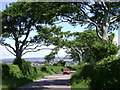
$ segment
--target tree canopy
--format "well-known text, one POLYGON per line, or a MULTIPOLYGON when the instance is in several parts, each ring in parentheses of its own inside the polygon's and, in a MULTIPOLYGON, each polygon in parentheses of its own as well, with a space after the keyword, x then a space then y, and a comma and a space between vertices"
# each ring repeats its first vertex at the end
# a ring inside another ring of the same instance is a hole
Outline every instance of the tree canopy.
MULTIPOLYGON (((18 58, 20 58, 25 54, 32 51, 35 52, 40 50, 42 49, 37 49, 37 47, 41 47, 43 45, 49 46, 50 44, 55 45, 59 48, 61 48, 63 44, 67 44, 65 43, 66 41, 61 39, 65 38, 65 33, 61 32, 61 27, 56 27, 55 24, 59 22, 68 22, 72 25, 80 25, 82 26, 87 25, 88 30, 95 29, 98 37, 109 42, 110 40, 108 34, 114 30, 118 30, 118 25, 120 22, 120 2, 105 2, 101 0, 101 2, 63 2, 59 3, 51 2, 33 2, 35 3, 27 2, 21 2, 11 3, 9 7, 5 8, 7 9, 2 12, 2 28, 3 32, 2 35, 3 39, 2 43, 8 50, 10 52, 18 58), (8 43, 5 42, 6 38, 8 38, 14 40, 15 44, 15 48, 8 43), (37 34, 33 36, 32 36, 30 32, 34 32, 37 34), (31 46, 35 46, 36 47, 32 48, 31 47, 31 46)), ((75 40, 68 42, 68 46, 70 42, 71 43, 75 43, 70 45, 84 46, 87 47, 93 44, 93 42, 97 40, 96 38, 92 39, 94 41, 89 41, 88 37, 89 38, 93 38, 92 34, 85 34, 89 36, 85 36, 82 33, 82 36, 83 37, 80 41, 81 35, 80 36, 78 32, 74 33, 75 37, 75 40), (78 42, 82 41, 85 43, 80 43, 78 42)), ((68 32, 66 32, 66 36, 68 32)))
POLYGON ((82 26, 87 25, 88 30, 89 29, 93 29, 94 27, 96 31, 99 38, 107 41, 109 38, 108 39, 108 34, 112 32, 113 30, 117 30, 119 26, 118 26, 120 23, 120 2, 105 2, 102 0, 99 2, 94 2, 96 1, 88 2, 79 2, 65 3, 61 3, 61 6, 57 10, 59 11, 55 11, 59 14, 57 15, 63 17, 59 19, 61 19, 61 22, 68 22, 73 25, 80 25, 82 26))
POLYGON ((98 38, 96 34, 95 30, 87 30, 83 32, 77 32, 71 33, 67 36, 69 37, 68 39, 65 44, 64 44, 67 50, 66 49, 66 53, 68 53, 73 60, 76 60, 80 62, 84 61, 85 62, 97 62, 104 58, 105 58, 111 55, 116 55, 118 52, 118 47, 113 43, 114 35, 115 34, 110 35, 109 38, 111 38, 107 41, 110 43, 106 44, 106 41, 103 41, 98 38), (73 40, 69 39, 70 37, 74 38, 72 39, 73 40))
POLYGON ((51 42, 53 44, 55 44, 51 41, 54 40, 56 36, 56 39, 59 39, 58 35, 61 29, 61 27, 57 27, 51 23, 54 22, 49 20, 53 20, 52 19, 51 15, 50 17, 46 17, 47 13, 48 13, 49 9, 46 8, 49 7, 49 4, 43 3, 39 3, 39 14, 38 11, 34 11, 32 7, 33 4, 29 2, 17 2, 15 3, 11 3, 11 5, 5 9, 2 13, 2 41, 2 45, 4 45, 8 51, 12 53, 17 58, 21 59, 22 56, 28 52, 35 52, 43 49, 37 49, 37 47, 45 46, 45 45, 49 46, 51 42), (7 37, 8 38, 14 40, 14 46, 6 42, 7 37), (34 32, 34 33, 36 35, 30 34, 34 32))

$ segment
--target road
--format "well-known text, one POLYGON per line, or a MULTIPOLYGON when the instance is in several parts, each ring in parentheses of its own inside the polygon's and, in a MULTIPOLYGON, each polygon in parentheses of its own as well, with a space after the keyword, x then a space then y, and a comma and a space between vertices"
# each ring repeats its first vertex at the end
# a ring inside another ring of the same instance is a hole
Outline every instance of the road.
POLYGON ((28 84, 28 85, 23 86, 17 89, 18 90, 31 90, 29 89, 34 90, 32 89, 36 90, 40 89, 39 90, 43 89, 41 90, 45 90, 48 89, 46 90, 50 89, 48 90, 52 89, 53 90, 60 89, 64 90, 62 89, 67 90, 71 90, 70 87, 70 80, 71 74, 69 75, 58 74, 54 74, 54 75, 47 76, 44 78, 40 79, 28 84))

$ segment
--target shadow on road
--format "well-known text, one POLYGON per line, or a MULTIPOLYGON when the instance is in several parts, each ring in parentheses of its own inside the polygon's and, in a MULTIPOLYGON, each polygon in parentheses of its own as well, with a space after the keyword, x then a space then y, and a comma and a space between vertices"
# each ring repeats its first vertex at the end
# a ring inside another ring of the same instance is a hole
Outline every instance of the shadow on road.
POLYGON ((41 89, 39 90, 45 89, 58 88, 69 88, 70 80, 71 79, 67 77, 70 75, 66 75, 58 76, 60 75, 56 76, 58 75, 54 76, 51 78, 52 77, 47 77, 37 81, 35 81, 27 85, 21 87, 15 90, 34 90, 32 89, 36 90, 41 89))

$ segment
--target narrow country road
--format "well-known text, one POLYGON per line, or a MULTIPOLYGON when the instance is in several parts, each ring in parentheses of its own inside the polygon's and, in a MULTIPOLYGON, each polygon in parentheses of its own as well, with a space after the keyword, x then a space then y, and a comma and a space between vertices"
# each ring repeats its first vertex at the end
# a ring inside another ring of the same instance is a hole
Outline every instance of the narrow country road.
POLYGON ((70 80, 71 74, 69 75, 57 74, 53 74, 55 75, 47 76, 44 78, 39 80, 33 81, 35 82, 30 83, 27 85, 21 87, 15 90, 42 90, 40 89, 44 90, 49 89, 47 90, 51 89, 54 90, 58 89, 62 89, 63 90, 63 89, 67 90, 71 90, 70 87, 70 80))

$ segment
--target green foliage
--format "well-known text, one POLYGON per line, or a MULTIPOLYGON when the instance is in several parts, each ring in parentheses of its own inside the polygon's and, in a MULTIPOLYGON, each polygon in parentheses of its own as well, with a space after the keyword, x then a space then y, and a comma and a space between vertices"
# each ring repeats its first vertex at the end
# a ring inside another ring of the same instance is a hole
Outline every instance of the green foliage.
POLYGON ((53 23, 55 20, 54 18, 55 14, 52 15, 52 13, 51 9, 54 9, 50 3, 41 3, 21 2, 17 2, 15 3, 11 3, 9 7, 8 7, 3 11, 2 12, 2 35, 3 39, 2 44, 3 45, 10 48, 12 50, 7 49, 9 52, 15 56, 17 57, 15 58, 21 58, 25 54, 29 52, 34 52, 42 50, 37 48, 39 47, 42 46, 48 46, 52 44, 52 45, 56 44, 55 45, 59 43, 59 40, 61 40, 62 34, 60 34, 61 32, 61 27, 58 27, 53 24, 53 23), (14 47, 10 44, 6 42, 6 39, 12 39, 15 43, 14 42, 15 47, 14 47), (32 32, 36 32, 35 33, 34 35, 29 34, 32 32), (33 48, 29 48, 32 46, 33 46, 33 48))
POLYGON ((12 65, 2 64, 2 78, 4 79, 9 78, 5 76, 7 76, 20 78, 22 75, 22 73, 18 66, 14 65, 12 65))
POLYGON ((2 64, 2 80, 3 78, 2 83, 2 88, 9 89, 9 90, 15 88, 19 87, 35 80, 38 79, 45 77, 47 75, 55 74, 60 73, 62 73, 62 69, 65 67, 59 66, 44 66, 46 65, 34 67, 28 69, 31 69, 30 71, 33 70, 33 72, 28 74, 28 72, 26 68, 25 67, 26 71, 25 69, 24 72, 17 66, 19 65, 7 64, 2 64))
POLYGON ((105 42, 107 41, 100 40, 97 36, 95 31, 93 30, 87 30, 83 32, 77 32, 71 33, 69 34, 69 38, 71 38, 72 36, 73 40, 70 39, 69 41, 69 39, 67 40, 65 46, 69 49, 66 52, 71 55, 69 56, 74 60, 76 60, 80 62, 80 60, 82 56, 82 61, 87 62, 89 62, 93 64, 96 62, 100 61, 102 59, 107 57, 111 55, 116 55, 118 52, 118 48, 113 42, 113 40, 115 36, 116 35, 112 34, 109 37, 109 39, 107 43, 105 42), (81 57, 79 56, 80 53, 81 57), (81 51, 82 53, 79 52, 81 51))
POLYGON ((28 78, 26 78, 24 74, 22 72, 17 65, 8 64, 10 65, 6 64, 2 64, 2 88, 4 89, 8 89, 6 88, 12 89, 20 86, 28 83, 32 81, 32 79, 28 78))
POLYGON ((59 61, 58 62, 53 64, 53 66, 65 66, 66 62, 67 61, 61 60, 59 61))
POLYGON ((50 54, 45 56, 44 58, 47 62, 49 65, 50 61, 51 61, 55 58, 55 54, 51 53, 50 54))
POLYGON ((118 52, 118 48, 115 44, 111 43, 106 44, 106 42, 100 41, 102 42, 97 42, 92 46, 92 50, 91 48, 93 54, 91 54, 91 57, 95 57, 91 59, 94 59, 95 63, 96 62, 104 58, 106 58, 111 55, 116 55, 118 52), (97 53, 97 54, 96 55, 96 53, 97 53))
POLYGON ((14 64, 18 65, 20 69, 24 75, 28 75, 28 76, 32 74, 34 75, 35 74, 34 69, 31 65, 31 63, 27 61, 26 61, 23 59, 15 59, 14 62, 14 64))
POLYGON ((95 69, 96 71, 95 75, 96 74, 94 78, 92 80, 90 84, 91 88, 120 88, 120 76, 119 78, 120 74, 120 57, 116 58, 115 56, 109 56, 108 58, 104 58, 101 62, 100 61, 98 65, 95 69))
POLYGON ((72 75, 71 82, 73 88, 75 87, 79 88, 83 88, 84 87, 92 89, 97 88, 101 89, 106 88, 120 88, 120 76, 119 78, 120 74, 120 60, 119 56, 118 58, 114 56, 110 56, 107 58, 105 58, 101 61, 95 65, 86 65, 81 69, 79 69, 72 75))

